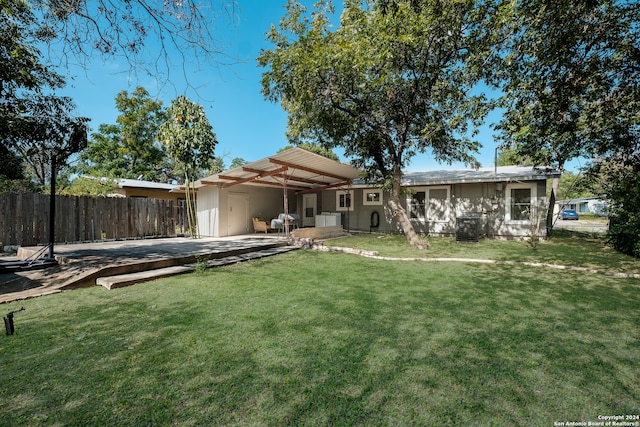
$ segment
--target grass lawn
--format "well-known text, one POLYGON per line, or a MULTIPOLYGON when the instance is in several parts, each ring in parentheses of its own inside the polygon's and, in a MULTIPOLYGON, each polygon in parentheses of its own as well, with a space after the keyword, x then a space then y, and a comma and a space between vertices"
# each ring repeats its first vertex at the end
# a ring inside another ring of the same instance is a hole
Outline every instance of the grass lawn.
MULTIPOLYGON (((375 260, 347 254, 301 250, 279 256, 109 291, 95 287, 0 306, 3 313, 24 306, 26 310, 15 315, 16 335, 0 337, 0 404, 2 425, 56 426, 221 425, 497 425, 553 426, 555 422, 598 421, 598 415, 640 414, 640 280, 531 267, 461 263, 427 263, 375 260)), ((485 241, 473 246, 433 239, 433 256, 465 256, 568 263, 640 273, 640 262, 604 249, 599 242, 567 235, 542 245, 536 252, 523 243, 485 241)), ((354 247, 409 254, 399 237, 373 238, 362 236, 350 240, 354 247)))

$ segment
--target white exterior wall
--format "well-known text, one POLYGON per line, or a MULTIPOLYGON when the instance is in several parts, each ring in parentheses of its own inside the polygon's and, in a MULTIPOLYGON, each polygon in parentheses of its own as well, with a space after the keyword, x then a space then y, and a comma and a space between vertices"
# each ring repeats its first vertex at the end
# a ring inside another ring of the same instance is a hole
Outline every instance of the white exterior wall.
MULTIPOLYGON (((283 198, 283 190, 279 188, 269 188, 246 185, 239 185, 224 189, 213 185, 202 187, 198 190, 197 210, 200 229, 200 235, 208 237, 224 237, 229 236, 229 205, 228 200, 229 194, 244 195, 248 196, 248 206, 247 215, 248 233, 253 233, 251 217, 260 217, 268 222, 284 211, 283 198)), ((296 209, 296 198, 295 191, 289 191, 288 195, 290 212, 294 213, 296 209)))
POLYGON ((201 236, 210 237, 220 237, 219 231, 220 221, 220 200, 219 202, 220 191, 217 186, 206 186, 208 187, 203 187, 198 190, 197 207, 197 213, 200 232, 201 236))

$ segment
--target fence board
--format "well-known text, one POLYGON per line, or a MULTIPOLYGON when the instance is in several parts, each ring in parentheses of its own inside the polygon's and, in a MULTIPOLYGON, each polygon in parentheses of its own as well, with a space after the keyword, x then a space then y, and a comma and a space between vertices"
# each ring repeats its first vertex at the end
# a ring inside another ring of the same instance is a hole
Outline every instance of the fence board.
MULTIPOLYGON (((103 198, 56 196, 55 243, 87 241, 109 239, 174 236, 186 227, 181 221, 182 213, 173 201, 159 199, 103 198)), ((24 246, 48 243, 49 231, 49 195, 35 193, 9 193, 0 195, 0 245, 7 246, 19 245, 24 246)))

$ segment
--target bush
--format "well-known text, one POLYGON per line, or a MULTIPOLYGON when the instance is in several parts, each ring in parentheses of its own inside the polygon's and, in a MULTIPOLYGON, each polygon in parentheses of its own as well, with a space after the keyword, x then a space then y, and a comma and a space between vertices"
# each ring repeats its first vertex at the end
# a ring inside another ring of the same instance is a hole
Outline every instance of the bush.
POLYGON ((632 213, 627 211, 619 212, 610 218, 610 222, 608 236, 608 241, 616 250, 635 257, 640 258, 640 215, 637 211, 632 213))

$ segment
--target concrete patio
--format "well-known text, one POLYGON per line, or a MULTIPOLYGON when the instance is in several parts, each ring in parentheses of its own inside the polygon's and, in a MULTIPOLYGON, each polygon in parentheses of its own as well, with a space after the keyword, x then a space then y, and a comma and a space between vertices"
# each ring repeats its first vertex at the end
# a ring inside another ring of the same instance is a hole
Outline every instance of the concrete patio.
MULTIPOLYGON (((45 269, 13 272, 0 274, 0 303, 4 303, 84 287, 92 286, 99 282, 107 288, 122 286, 175 274, 179 274, 193 271, 194 264, 207 262, 209 267, 228 264, 277 254, 298 248, 289 245, 286 240, 270 235, 259 235, 255 234, 222 238, 204 238, 200 239, 178 238, 114 241, 61 245, 55 245, 54 255, 60 264, 45 269)), ((42 247, 19 248, 18 258, 25 259, 42 249, 42 247)), ((0 258, 0 262, 13 260, 17 257, 0 258)))

